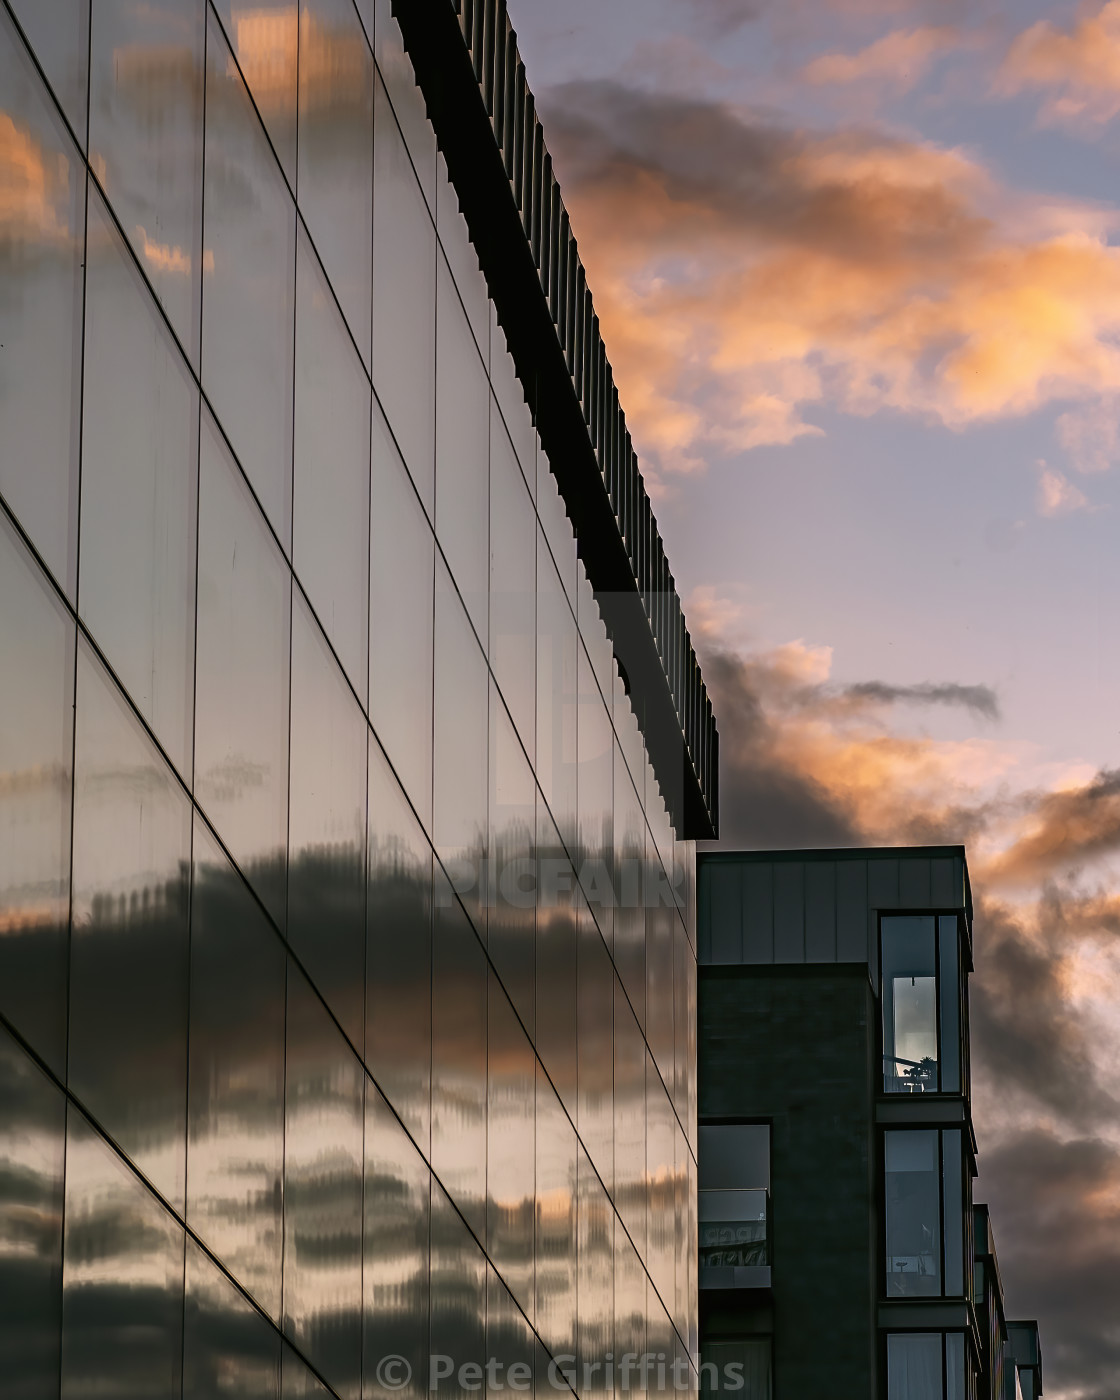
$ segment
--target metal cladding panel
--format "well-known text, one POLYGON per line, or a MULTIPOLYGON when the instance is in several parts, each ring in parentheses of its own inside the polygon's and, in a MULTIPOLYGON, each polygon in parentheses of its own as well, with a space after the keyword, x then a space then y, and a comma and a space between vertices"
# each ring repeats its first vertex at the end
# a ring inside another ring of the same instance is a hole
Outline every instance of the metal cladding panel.
POLYGON ((709 882, 707 932, 711 962, 736 963, 741 962, 743 953, 742 922, 743 907, 741 869, 737 864, 715 865, 708 872, 709 882))
POLYGON ((931 904, 937 907, 952 908, 959 907, 963 902, 962 883, 959 876, 960 861, 957 857, 931 858, 930 866, 931 904))
POLYGON ((541 183, 541 202, 539 220, 539 255, 538 259, 543 290, 547 299, 550 283, 550 269, 551 237, 553 222, 553 203, 558 197, 558 190, 553 176, 551 155, 545 151, 541 183))
POLYGON ((711 961, 711 897, 710 872, 705 871, 702 875, 698 867, 696 881, 696 947, 698 960, 702 962, 711 961))
POLYGON ((800 862, 778 862, 773 868, 774 902, 774 963, 805 962, 805 865, 800 862))
POLYGON ((842 962, 856 962, 866 960, 869 955, 868 861, 862 860, 837 862, 836 888, 837 906, 837 961, 842 962))
POLYGON ((836 874, 837 866, 835 862, 812 862, 805 865, 805 961, 810 962, 835 962, 837 958, 836 915, 836 874))
POLYGON ((512 115, 512 135, 511 144, 512 168, 510 176, 513 191, 518 210, 522 209, 522 192, 519 186, 520 173, 524 166, 524 149, 527 126, 527 91, 523 64, 518 60, 515 67, 512 115))
POLYGON ((743 886, 743 962, 768 964, 774 962, 773 879, 773 866, 767 863, 749 863, 742 866, 743 886))
POLYGON ((895 859, 873 859, 868 862, 868 897, 871 908, 877 909, 899 908, 899 861, 895 859))
POLYGON ((701 919, 706 921, 708 941, 699 948, 700 963, 738 961, 750 965, 794 963, 817 964, 866 964, 873 984, 877 982, 877 916, 881 911, 961 908, 967 890, 963 857, 947 847, 886 850, 789 851, 699 854, 697 879, 701 893, 701 919), (712 929, 721 928, 717 945, 712 929))
POLYGON ((930 862, 928 858, 904 858, 899 861, 899 903, 902 908, 926 908, 932 905, 930 862))

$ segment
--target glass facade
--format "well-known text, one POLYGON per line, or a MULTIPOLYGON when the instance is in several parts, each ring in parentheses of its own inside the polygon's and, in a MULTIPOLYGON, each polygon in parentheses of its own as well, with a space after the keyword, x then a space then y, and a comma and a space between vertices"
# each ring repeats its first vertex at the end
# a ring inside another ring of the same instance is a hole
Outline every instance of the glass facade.
POLYGON ((637 1350, 697 1364, 694 846, 675 833, 638 724, 387 0, 163 0, 137 7, 114 0, 0 0, 0 310, 5 368, 0 380, 0 1374, 12 1396, 263 1397, 458 1394, 493 1355, 543 1395, 555 1360, 582 1396, 606 1394, 606 1357, 637 1350))

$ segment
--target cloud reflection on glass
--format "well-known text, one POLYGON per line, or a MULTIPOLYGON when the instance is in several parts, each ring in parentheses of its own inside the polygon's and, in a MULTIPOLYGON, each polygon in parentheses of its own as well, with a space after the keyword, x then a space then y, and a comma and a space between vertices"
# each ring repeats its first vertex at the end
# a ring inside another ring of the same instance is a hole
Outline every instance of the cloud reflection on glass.
POLYGON ((95 4, 15 8, 51 84, 45 86, 6 8, 0 12, 0 304, 4 308, 0 544, 0 1366, 24 1400, 61 1388, 66 1398, 381 1396, 376 1364, 389 1353, 408 1360, 407 1397, 427 1394, 431 1351, 484 1363, 488 1348, 547 1377, 548 1348, 599 1352, 632 1335, 679 1306, 675 1259, 688 1100, 680 1008, 695 978, 685 925, 673 909, 643 910, 641 890, 678 855, 567 515, 387 3, 95 4), (89 169, 66 126, 85 108, 80 36, 90 23, 89 169))

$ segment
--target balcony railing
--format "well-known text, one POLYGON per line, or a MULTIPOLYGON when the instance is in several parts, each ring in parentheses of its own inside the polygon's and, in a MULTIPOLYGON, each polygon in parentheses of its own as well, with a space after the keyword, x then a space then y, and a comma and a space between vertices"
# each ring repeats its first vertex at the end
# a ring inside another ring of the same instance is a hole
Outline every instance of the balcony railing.
POLYGON ((770 1265, 769 1236, 769 1209, 768 1192, 760 1189, 738 1190, 703 1190, 698 1195, 699 1261, 701 1267, 757 1267, 770 1265))
POLYGON ((930 1056, 919 1061, 884 1055, 884 1086, 887 1093, 931 1093, 938 1091, 938 1062, 930 1056))

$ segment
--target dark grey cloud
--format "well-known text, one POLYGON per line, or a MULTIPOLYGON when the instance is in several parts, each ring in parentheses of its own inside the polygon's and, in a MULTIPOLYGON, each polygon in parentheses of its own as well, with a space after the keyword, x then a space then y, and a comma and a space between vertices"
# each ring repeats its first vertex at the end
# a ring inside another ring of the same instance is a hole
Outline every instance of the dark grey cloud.
POLYGON ((981 1176, 977 1196, 989 1200, 1009 1316, 1039 1318, 1047 1391, 1075 1395, 1081 1400, 1116 1400, 1120 1393, 1120 1276, 1120 1156, 1111 1144, 1092 1134, 1066 1139, 1043 1126, 1030 1126, 985 1151, 981 1132, 981 1176))
POLYGON ((838 133, 817 133, 796 127, 770 111, 751 110, 698 96, 661 92, 605 79, 572 82, 551 87, 542 96, 552 150, 567 191, 587 190, 630 201, 637 216, 629 233, 640 242, 645 237, 641 221, 653 187, 662 192, 656 238, 672 242, 674 210, 683 234, 700 227, 783 247, 823 250, 854 265, 948 257, 979 245, 991 227, 946 180, 950 162, 930 166, 927 178, 905 182, 890 175, 886 163, 931 159, 917 147, 881 132, 850 128, 838 133), (870 153, 876 157, 858 174, 859 158, 870 153))
POLYGON ((760 692, 759 677, 748 662, 734 653, 717 651, 705 657, 704 672, 718 717, 720 736, 720 809, 721 843, 724 847, 767 848, 857 845, 868 839, 852 814, 842 808, 822 786, 775 756, 776 718, 768 713, 760 692))
POLYGON ((728 37, 748 23, 758 19, 768 7, 765 0, 682 0, 689 24, 701 37, 718 39, 728 37))
POLYGON ((1000 716, 998 697, 993 689, 985 685, 966 685, 955 683, 924 683, 905 686, 892 685, 877 681, 867 681, 845 687, 842 693, 854 699, 886 704, 901 703, 932 705, 959 706, 990 720, 998 720, 1000 716))
MULTIPOLYGON (((856 802, 839 798, 813 773, 811 759, 799 764, 788 741, 790 717, 829 720, 899 703, 961 706, 988 719, 999 718, 998 699, 991 687, 947 682, 897 686, 874 680, 842 687, 801 683, 765 657, 747 657, 718 649, 704 657, 704 671, 719 721, 721 749, 721 844, 778 848, 869 844, 882 838, 863 823, 856 802)), ((916 844, 969 841, 986 828, 993 814, 989 804, 960 805, 949 801, 935 808, 920 799, 907 803, 902 793, 894 840, 916 844)))
POLYGON ((994 866, 993 871, 1002 878, 1035 883, 1055 873, 1074 871, 1094 859, 1120 850, 1120 770, 1101 769, 1087 785, 1051 792, 1025 794, 1022 800, 1023 808, 1034 816, 1033 824, 994 866))
POLYGON ((1000 1098, 1013 1090, 1018 1101, 1031 1102, 1047 1119, 1061 1121, 1070 1131, 1087 1134, 1104 1122, 1120 1122, 1120 1103, 1103 1085, 1093 1062, 1089 1030, 1069 999, 1065 963, 1076 942, 1079 904, 1048 884, 1030 914, 1032 928, 1028 930, 1022 913, 980 895, 976 912, 976 971, 972 980, 971 1027, 976 1074, 1000 1098))

